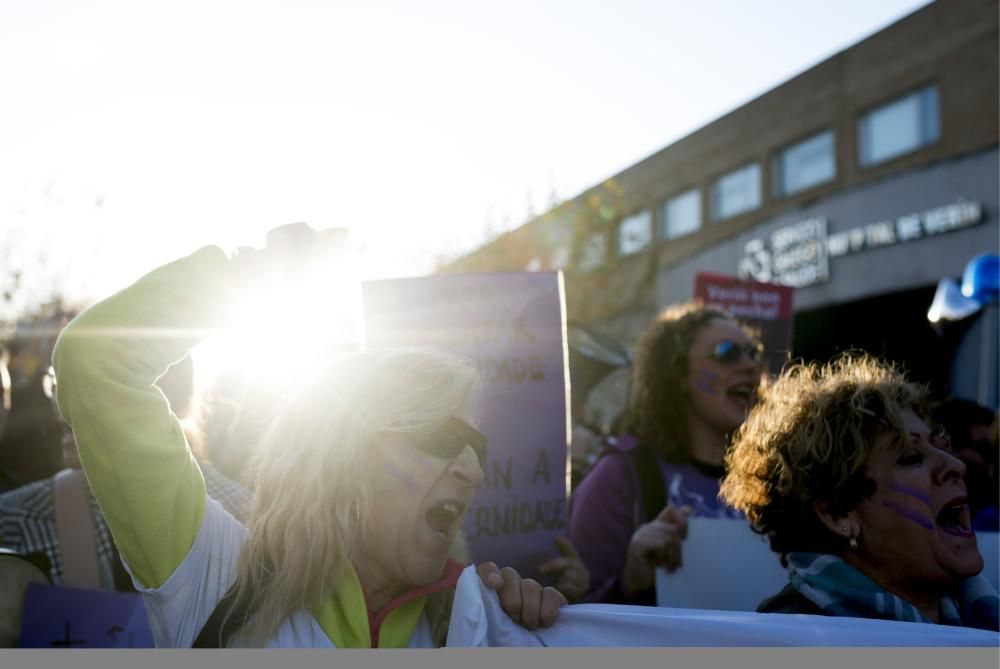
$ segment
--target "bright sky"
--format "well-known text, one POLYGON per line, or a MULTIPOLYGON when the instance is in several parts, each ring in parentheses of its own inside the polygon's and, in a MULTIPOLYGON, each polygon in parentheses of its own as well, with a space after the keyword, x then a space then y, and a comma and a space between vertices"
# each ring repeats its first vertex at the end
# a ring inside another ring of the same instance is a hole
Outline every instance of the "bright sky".
POLYGON ((488 232, 515 227, 557 198, 569 198, 925 4, 925 0, 717 0, 713 2, 616 0, 506 0, 502 2, 437 1, 177 0, 156 3, 131 0, 7 0, 0 4, 0 280, 15 270, 24 271, 23 301, 60 286, 72 296, 109 294, 153 267, 205 244, 260 245, 268 228, 303 219, 315 227, 348 226, 366 277, 411 275, 430 272, 436 259, 474 248, 488 232))

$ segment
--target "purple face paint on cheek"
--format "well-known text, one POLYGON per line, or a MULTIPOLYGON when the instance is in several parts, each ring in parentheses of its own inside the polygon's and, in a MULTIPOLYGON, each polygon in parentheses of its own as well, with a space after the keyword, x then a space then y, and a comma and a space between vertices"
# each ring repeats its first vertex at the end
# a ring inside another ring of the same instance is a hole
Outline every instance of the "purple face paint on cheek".
POLYGON ((895 484, 891 484, 887 487, 893 491, 903 494, 916 499, 922 502, 930 508, 930 497, 922 491, 902 485, 895 484))
POLYGON ((433 457, 416 446, 412 438, 405 436, 400 436, 398 440, 388 445, 385 456, 399 463, 400 468, 409 469, 417 468, 428 474, 434 473, 438 467, 433 457))
POLYGON ((436 476, 439 472, 439 466, 433 457, 415 448, 411 447, 403 450, 402 453, 407 461, 406 465, 417 467, 427 474, 436 476))
POLYGON ((716 396, 717 392, 713 385, 719 378, 717 374, 701 366, 698 371, 694 385, 703 392, 709 395, 716 396))
POLYGON ((934 526, 932 522, 922 515, 918 513, 905 509, 889 501, 883 501, 882 505, 903 517, 928 530, 932 530, 934 526))
POLYGON ((383 465, 387 474, 401 484, 401 486, 409 492, 414 494, 420 491, 420 484, 410 474, 392 462, 388 462, 383 465))

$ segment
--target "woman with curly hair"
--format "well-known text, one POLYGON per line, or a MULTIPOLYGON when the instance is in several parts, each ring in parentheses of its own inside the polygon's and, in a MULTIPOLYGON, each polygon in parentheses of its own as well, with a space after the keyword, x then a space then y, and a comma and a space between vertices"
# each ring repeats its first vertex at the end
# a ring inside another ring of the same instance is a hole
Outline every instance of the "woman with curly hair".
POLYGON ((421 350, 371 350, 346 355, 321 365, 285 399, 251 461, 254 496, 245 526, 210 498, 179 422, 154 382, 208 333, 224 325, 237 297, 264 279, 259 267, 275 260, 271 249, 230 259, 217 248, 211 246, 156 270, 80 315, 63 331, 54 353, 59 408, 72 426, 85 472, 136 586, 143 594, 157 646, 382 647, 436 647, 445 644, 454 592, 464 583, 498 589, 502 608, 528 628, 551 625, 565 599, 557 592, 491 564, 465 568, 459 527, 483 475, 486 440, 474 427, 478 377, 471 365, 444 353, 421 350))
POLYGON ((727 457, 728 472, 720 494, 725 501, 745 513, 757 531, 767 536, 789 571, 789 585, 759 606, 761 612, 816 614, 937 623, 997 630, 997 593, 987 579, 979 575, 984 565, 972 529, 962 461, 949 452, 947 441, 927 427, 926 388, 913 383, 891 365, 857 354, 824 366, 803 364, 792 368, 762 392, 727 457))
POLYGON ((657 565, 673 570, 681 565, 681 547, 688 515, 718 517, 732 514, 716 500, 728 439, 744 421, 761 376, 761 349, 746 330, 724 311, 692 303, 667 308, 652 324, 639 340, 624 425, 627 434, 615 440, 574 492, 569 535, 591 573, 592 590, 587 601, 655 604, 654 576, 657 565))

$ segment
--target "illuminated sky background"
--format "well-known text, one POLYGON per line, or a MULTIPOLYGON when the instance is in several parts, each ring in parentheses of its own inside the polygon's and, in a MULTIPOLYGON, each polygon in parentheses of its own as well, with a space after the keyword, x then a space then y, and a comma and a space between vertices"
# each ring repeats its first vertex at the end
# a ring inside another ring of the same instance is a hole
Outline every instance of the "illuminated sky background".
POLYGON ((229 248, 260 243, 271 226, 304 219, 315 227, 348 226, 366 278, 430 272, 436 259, 454 256, 546 209, 553 200, 569 198, 925 4, 924 0, 759 0, 680 1, 507 0, 503 2, 380 2, 281 0, 175 0, 157 3, 116 0, 3 0, 0 11, 0 263, 24 274, 19 300, 30 302, 56 287, 74 297, 107 295, 155 265, 211 242, 229 248))

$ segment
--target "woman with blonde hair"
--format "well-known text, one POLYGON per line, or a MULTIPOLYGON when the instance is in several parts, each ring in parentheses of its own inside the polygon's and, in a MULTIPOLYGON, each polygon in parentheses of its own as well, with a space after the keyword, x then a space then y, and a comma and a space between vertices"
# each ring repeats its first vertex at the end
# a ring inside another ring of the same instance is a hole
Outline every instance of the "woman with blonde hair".
POLYGON ((473 367, 445 353, 421 350, 367 351, 346 355, 321 367, 286 400, 251 462, 254 498, 245 527, 208 496, 179 424, 153 382, 208 333, 224 324, 237 296, 253 289, 271 249, 230 259, 212 246, 159 269, 77 317, 62 334, 54 353, 59 407, 74 430, 83 465, 134 582, 144 596, 157 646, 384 647, 440 646, 446 642, 452 594, 463 578, 499 591, 502 609, 528 628, 551 625, 565 599, 557 592, 489 563, 464 570, 459 526, 483 475, 486 440, 474 427, 478 379, 473 367))
POLYGON ((817 614, 947 624, 997 630, 998 602, 996 590, 980 572, 984 566, 971 525, 963 463, 949 451, 947 441, 927 426, 926 388, 910 382, 894 367, 867 356, 854 355, 825 366, 803 364, 792 368, 759 393, 758 400, 727 457, 727 472, 720 495, 729 504, 745 512, 755 529, 767 536, 789 571, 789 585, 759 606, 760 612, 817 614))

